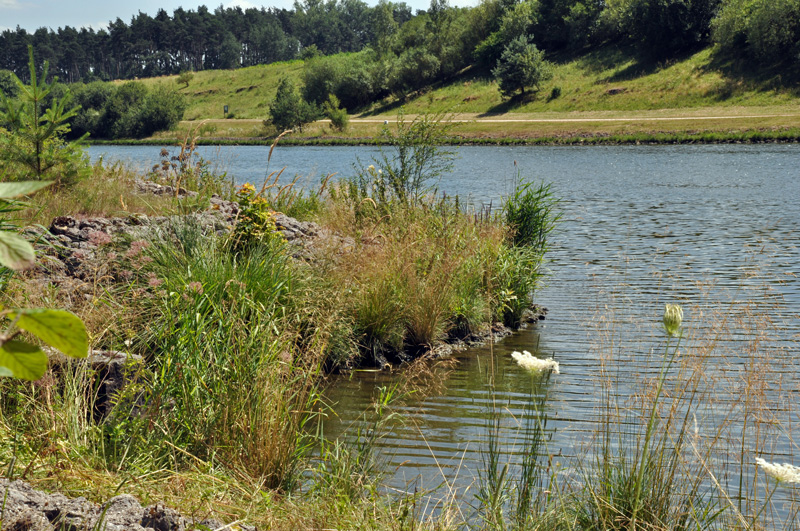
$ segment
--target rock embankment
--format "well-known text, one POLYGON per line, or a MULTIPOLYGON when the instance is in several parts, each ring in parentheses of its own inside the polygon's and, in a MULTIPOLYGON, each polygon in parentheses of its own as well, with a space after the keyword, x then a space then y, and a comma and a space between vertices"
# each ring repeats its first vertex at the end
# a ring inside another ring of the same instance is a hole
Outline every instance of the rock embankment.
POLYGON ((194 520, 183 516, 173 509, 157 504, 143 507, 135 497, 125 494, 116 496, 102 504, 95 504, 83 497, 71 498, 59 493, 49 494, 36 489, 24 481, 0 479, 0 495, 5 500, 0 521, 3 531, 82 531, 86 530, 109 531, 187 531, 191 530, 220 531, 224 530, 255 531, 255 527, 234 523, 226 525, 214 519, 194 520))
MULTIPOLYGON (((214 196, 209 199, 207 207, 193 212, 167 216, 150 216, 139 214, 115 217, 89 217, 61 216, 54 219, 49 227, 28 227, 23 232, 26 238, 35 243, 39 256, 35 270, 29 273, 29 277, 35 282, 52 284, 69 293, 91 293, 98 282, 129 280, 133 275, 129 264, 148 244, 179 224, 193 224, 209 237, 213 234, 224 236, 233 230, 239 211, 238 203, 214 196)), ((275 213, 274 220, 277 228, 286 241, 291 255, 298 259, 313 259, 326 249, 335 249, 337 253, 352 251, 355 242, 350 238, 344 238, 312 222, 302 222, 281 213, 275 213)), ((175 196, 175 188, 146 181, 136 181, 137 193, 175 196)), ((180 189, 177 194, 179 198, 195 197, 197 193, 180 189)))

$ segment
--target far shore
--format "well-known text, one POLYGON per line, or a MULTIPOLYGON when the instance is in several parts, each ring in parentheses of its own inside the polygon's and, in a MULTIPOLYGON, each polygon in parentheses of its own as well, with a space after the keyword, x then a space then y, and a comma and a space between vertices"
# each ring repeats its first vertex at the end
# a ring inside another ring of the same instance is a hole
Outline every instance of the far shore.
MULTIPOLYGON (((482 114, 474 113, 451 113, 444 119, 456 123, 446 143, 454 145, 589 145, 732 143, 781 143, 800 142, 800 107, 793 105, 754 107, 711 107, 626 111, 608 111, 482 114)), ((89 140, 96 144, 164 145, 180 142, 190 133, 200 145, 271 145, 276 135, 259 119, 205 119, 181 122, 176 129, 141 140, 89 140)), ((352 115, 346 132, 333 131, 328 120, 320 120, 281 138, 281 146, 298 145, 379 145, 383 143, 380 133, 383 127, 396 128, 398 115, 352 115)), ((416 115, 406 114, 404 120, 409 123, 416 115)))

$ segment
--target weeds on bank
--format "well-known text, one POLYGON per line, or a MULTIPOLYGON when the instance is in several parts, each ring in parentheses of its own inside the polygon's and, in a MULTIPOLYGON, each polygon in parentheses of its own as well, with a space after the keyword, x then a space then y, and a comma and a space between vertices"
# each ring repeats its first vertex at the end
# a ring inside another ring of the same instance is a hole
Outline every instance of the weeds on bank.
MULTIPOLYGON (((414 497, 395 503, 377 494, 378 476, 372 453, 391 393, 379 402, 378 423, 351 434, 351 442, 322 443, 322 465, 315 470, 312 488, 304 488, 315 422, 324 411, 318 388, 324 371, 368 361, 402 360, 428 351, 443 340, 475 334, 495 320, 504 320, 512 304, 517 317, 528 307, 540 274, 541 257, 514 244, 501 218, 467 213, 457 199, 422 196, 422 181, 414 181, 401 201, 353 193, 353 187, 324 180, 316 191, 301 192, 270 177, 257 193, 254 186, 238 192, 247 221, 230 238, 207 233, 190 222, 175 221, 150 241, 132 241, 119 260, 132 267, 116 285, 95 277, 91 296, 72 299, 43 285, 37 293, 5 291, 7 297, 38 297, 76 305, 89 326, 95 345, 141 354, 145 362, 131 368, 133 380, 113 401, 111 414, 96 423, 94 375, 90 369, 61 363, 36 384, 0 381, 0 433, 7 442, 0 449, 2 461, 24 463, 22 477, 103 497, 125 482, 137 485, 129 490, 148 499, 157 485, 168 496, 196 496, 205 511, 217 495, 231 503, 231 514, 275 525, 278 513, 285 517, 303 490, 321 504, 309 514, 284 519, 310 526, 316 519, 379 527, 415 528, 414 497), (316 217, 340 237, 321 244, 306 261, 292 261, 287 243, 274 230, 274 217, 269 208, 316 217), (329 499, 347 500, 335 507, 324 507, 329 499), (80 478, 91 477, 97 486, 88 487, 80 478)), ((92 178, 60 191, 28 219, 48 222, 57 214, 104 215, 137 211, 160 213, 175 207, 177 199, 131 195, 134 176, 119 166, 95 165, 92 178)), ((194 140, 186 140, 177 159, 164 160, 157 178, 176 187, 196 188, 203 194, 223 192, 226 180, 202 177, 203 168, 193 164, 194 140)))
POLYGON ((28 203, 28 207, 16 213, 13 220, 19 226, 36 225, 48 226, 54 218, 60 216, 89 217, 103 217, 125 216, 138 213, 151 215, 174 211, 176 206, 171 198, 136 193, 135 181, 137 174, 118 163, 109 165, 99 161, 90 168, 91 173, 89 177, 78 181, 70 187, 61 187, 36 196, 28 203))

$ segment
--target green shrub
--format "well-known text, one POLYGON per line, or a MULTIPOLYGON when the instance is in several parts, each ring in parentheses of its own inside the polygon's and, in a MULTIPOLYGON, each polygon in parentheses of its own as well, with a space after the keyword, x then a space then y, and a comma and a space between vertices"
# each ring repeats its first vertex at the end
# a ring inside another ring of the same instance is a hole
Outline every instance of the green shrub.
POLYGON ((48 179, 55 181, 56 185, 70 185, 89 174, 90 167, 80 141, 66 141, 62 138, 71 130, 68 121, 77 114, 79 108, 71 107, 71 96, 68 91, 61 97, 53 98, 48 107, 47 100, 56 83, 47 83, 48 65, 45 61, 41 76, 37 77, 33 48, 29 46, 30 85, 24 85, 18 78, 13 77, 21 94, 15 101, 0 93, 0 122, 6 129, 0 128, 0 170, 7 171, 6 178, 11 180, 48 179))
POLYGON ((373 158, 374 164, 364 167, 362 163, 360 170, 350 181, 352 193, 361 199, 369 197, 383 207, 395 202, 402 204, 418 204, 425 195, 432 191, 439 178, 452 168, 453 152, 442 146, 449 132, 454 126, 453 122, 446 123, 444 113, 418 115, 409 124, 405 119, 402 109, 398 116, 395 133, 385 125, 380 135, 385 144, 393 146, 388 149, 381 148, 380 156, 373 158))
POLYGON ((526 311, 532 307, 532 299, 534 292, 538 286, 542 274, 540 270, 543 256, 537 249, 529 246, 504 246, 500 248, 493 270, 494 276, 492 280, 496 302, 495 318, 501 321, 510 328, 518 328, 526 311))
POLYGON ((724 2, 713 23, 713 37, 723 50, 730 53, 745 51, 753 58, 773 61, 790 58, 797 63, 797 55, 800 50, 800 3, 796 0, 729 0, 724 2))
POLYGON ((233 248, 238 251, 244 250, 256 245, 261 245, 266 240, 281 237, 277 235, 277 230, 274 219, 274 212, 269 206, 267 199, 256 193, 255 189, 249 182, 240 187, 235 199, 239 204, 240 209, 231 239, 233 248))
POLYGON ((331 94, 323 106, 323 111, 325 115, 331 122, 332 127, 338 131, 343 132, 348 128, 349 122, 349 117, 346 109, 342 109, 338 99, 335 95, 331 94))
POLYGON ((552 78, 552 66, 544 58, 544 53, 528 40, 528 36, 519 36, 513 40, 505 47, 496 67, 492 71, 493 76, 498 80, 500 92, 505 97, 512 97, 518 90, 523 95, 526 89, 531 88, 538 92, 540 84, 552 78))
POLYGON ((269 124, 273 125, 279 133, 285 130, 296 129, 302 130, 303 126, 318 119, 320 113, 317 107, 303 99, 297 91, 292 81, 288 78, 283 78, 280 83, 277 90, 276 96, 269 108, 269 124))

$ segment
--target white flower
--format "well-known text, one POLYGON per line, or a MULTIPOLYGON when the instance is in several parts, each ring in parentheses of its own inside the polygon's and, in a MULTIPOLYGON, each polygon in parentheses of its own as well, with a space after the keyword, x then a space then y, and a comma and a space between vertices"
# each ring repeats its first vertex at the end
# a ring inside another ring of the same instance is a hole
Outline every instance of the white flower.
POLYGON ((683 316, 683 312, 681 306, 676 304, 666 304, 663 320, 663 325, 668 334, 672 336, 676 336, 679 335, 683 316))
POLYGON ((530 352, 526 351, 521 352, 515 351, 510 356, 522 367, 531 371, 539 371, 550 370, 556 374, 560 374, 559 369, 559 363, 551 358, 541 359, 534 357, 530 352))
POLYGON ((766 474, 774 478, 779 482, 792 483, 800 483, 800 468, 786 463, 782 464, 770 463, 761 458, 756 458, 755 460, 758 466, 762 468, 766 474))

